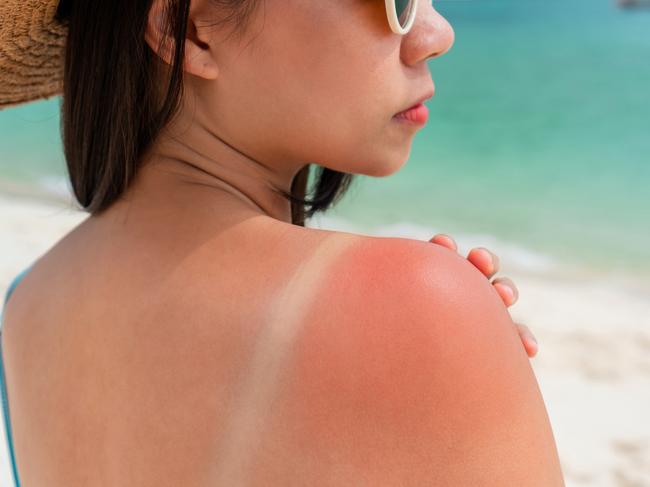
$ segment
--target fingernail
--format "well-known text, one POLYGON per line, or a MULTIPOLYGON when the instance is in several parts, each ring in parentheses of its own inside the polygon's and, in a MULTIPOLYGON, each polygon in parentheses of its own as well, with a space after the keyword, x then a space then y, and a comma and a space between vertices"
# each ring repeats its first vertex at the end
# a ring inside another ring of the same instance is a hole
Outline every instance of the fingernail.
POLYGON ((506 292, 510 298, 510 299, 514 299, 514 291, 510 286, 503 284, 502 287, 506 292))

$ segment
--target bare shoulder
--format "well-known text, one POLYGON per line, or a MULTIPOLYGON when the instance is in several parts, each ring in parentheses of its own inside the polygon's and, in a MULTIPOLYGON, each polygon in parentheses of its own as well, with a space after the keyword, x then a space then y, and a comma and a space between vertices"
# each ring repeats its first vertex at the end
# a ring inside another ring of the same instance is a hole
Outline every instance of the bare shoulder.
POLYGON ((327 276, 322 280, 318 298, 312 301, 303 329, 294 346, 294 353, 276 421, 277 435, 284 437, 285 445, 300 445, 301 466, 293 468, 293 475, 301 472, 305 481, 318 477, 327 485, 386 485, 564 486, 552 430, 538 385, 509 314, 487 279, 459 254, 428 242, 397 238, 364 238, 351 245, 327 269, 327 276))

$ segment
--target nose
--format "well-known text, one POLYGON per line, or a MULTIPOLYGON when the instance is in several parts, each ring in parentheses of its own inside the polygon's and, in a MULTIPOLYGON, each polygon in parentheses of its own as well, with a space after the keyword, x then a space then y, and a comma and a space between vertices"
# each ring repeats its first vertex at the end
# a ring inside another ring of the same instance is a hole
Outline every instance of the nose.
POLYGON ((431 2, 433 0, 419 0, 417 14, 411 29, 408 33, 403 36, 401 51, 401 56, 404 63, 410 65, 415 65, 422 61, 441 56, 451 48, 454 42, 455 36, 454 30, 447 20, 436 11, 431 2))

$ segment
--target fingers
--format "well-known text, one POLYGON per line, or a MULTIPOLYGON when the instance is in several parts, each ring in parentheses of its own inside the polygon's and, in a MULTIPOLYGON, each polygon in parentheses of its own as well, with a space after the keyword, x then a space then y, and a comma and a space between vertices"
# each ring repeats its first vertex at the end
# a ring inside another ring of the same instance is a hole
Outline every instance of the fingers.
MULTIPOLYGON (((471 250, 466 258, 479 269, 488 279, 494 276, 499 269, 500 263, 498 256, 483 247, 479 247, 471 250)), ((438 244, 458 252, 457 244, 453 238, 445 234, 438 234, 431 238, 430 242, 438 244)))
POLYGON ((500 265, 500 261, 498 257, 487 249, 482 247, 478 247, 471 250, 466 258, 471 262, 489 279, 499 270, 500 265))
POLYGON ((455 251, 458 249, 455 240, 451 237, 444 234, 438 234, 431 238, 430 242, 439 244, 448 248, 455 251))
POLYGON ((516 327, 525 349, 528 356, 532 358, 536 355, 539 349, 539 346, 537 341, 533 334, 527 326, 521 323, 515 323, 516 327))
MULTIPOLYGON (((475 267, 490 280, 498 271, 500 267, 500 261, 497 255, 483 247, 477 247, 470 251, 467 258, 475 267)), ((501 277, 493 280, 492 282, 507 308, 512 305, 518 300, 519 293, 514 283, 510 278, 501 277)), ((454 251, 458 250, 457 245, 453 238, 445 234, 437 234, 429 241, 448 248, 454 251)))
POLYGON ((512 280, 506 277, 498 277, 493 280, 492 284, 499 294, 507 307, 512 305, 518 300, 519 294, 518 290, 516 286, 512 280))

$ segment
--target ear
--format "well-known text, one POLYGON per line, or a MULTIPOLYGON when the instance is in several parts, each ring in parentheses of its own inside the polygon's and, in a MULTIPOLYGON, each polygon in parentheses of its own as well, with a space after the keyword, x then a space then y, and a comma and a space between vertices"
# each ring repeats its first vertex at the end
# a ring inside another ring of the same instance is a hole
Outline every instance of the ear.
MULTIPOLYGON (((188 23, 185 44, 183 70, 196 76, 207 79, 216 79, 218 75, 218 68, 209 44, 198 37, 195 23, 191 11, 188 23)), ((147 26, 145 32, 145 40, 154 52, 167 64, 171 66, 174 52, 174 39, 165 32, 167 22, 163 8, 166 2, 162 0, 154 0, 148 15, 147 26)))

